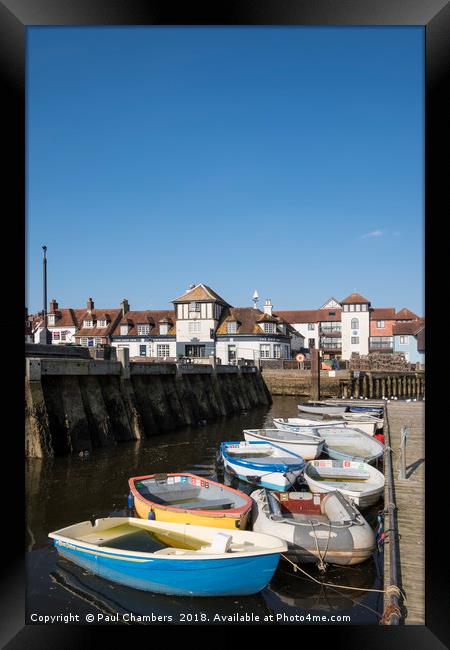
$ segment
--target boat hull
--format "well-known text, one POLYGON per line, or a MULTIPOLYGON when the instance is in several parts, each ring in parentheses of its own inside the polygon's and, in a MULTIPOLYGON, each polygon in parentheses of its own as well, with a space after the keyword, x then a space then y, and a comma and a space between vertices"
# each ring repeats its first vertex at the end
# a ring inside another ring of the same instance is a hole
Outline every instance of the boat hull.
POLYGON ((224 467, 229 473, 245 483, 277 491, 284 491, 293 487, 304 469, 296 470, 292 470, 285 473, 279 472, 268 472, 264 470, 249 468, 244 468, 224 458, 224 467))
POLYGON ((55 539, 56 549, 60 555, 98 576, 107 580, 136 589, 169 595, 202 597, 248 595, 258 593, 269 583, 277 567, 280 557, 279 553, 248 557, 219 559, 179 560, 128 557, 94 551, 74 543, 70 545, 55 539))
POLYGON ((242 515, 238 516, 216 516, 195 514, 191 512, 182 511, 178 512, 171 510, 160 508, 156 505, 149 505, 140 500, 135 497, 134 505, 137 515, 141 518, 148 519, 151 510, 156 521, 185 524, 232 529, 245 529, 247 525, 249 517, 249 511, 242 515))
POLYGON ((328 415, 341 414, 345 413, 347 410, 347 406, 331 406, 327 405, 321 406, 313 406, 305 404, 299 404, 298 407, 299 411, 308 413, 319 414, 324 414, 328 415))
MULTIPOLYGON (((266 436, 264 437, 264 441, 278 445, 291 452, 300 456, 306 460, 310 460, 318 458, 321 453, 323 445, 323 439, 313 444, 308 444, 292 442, 288 442, 274 439, 273 440, 266 436)), ((260 441, 263 439, 244 430, 244 439, 250 441, 260 441)), ((295 434, 296 432, 290 429, 288 430, 295 434)), ((278 425, 277 429, 282 430, 278 425)))

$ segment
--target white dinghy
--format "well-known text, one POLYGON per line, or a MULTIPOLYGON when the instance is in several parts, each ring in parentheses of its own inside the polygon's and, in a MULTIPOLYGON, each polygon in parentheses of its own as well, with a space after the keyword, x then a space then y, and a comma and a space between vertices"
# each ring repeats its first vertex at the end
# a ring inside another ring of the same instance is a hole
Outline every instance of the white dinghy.
POLYGON ((254 504, 252 514, 254 531, 266 533, 285 541, 288 546, 287 555, 299 562, 327 562, 339 565, 351 565, 358 564, 370 558, 375 548, 375 535, 371 527, 354 505, 349 502, 340 492, 336 491, 326 494, 314 494, 306 492, 296 492, 274 493, 261 489, 251 493, 254 504))
MULTIPOLYGON (((278 428, 295 432, 301 431, 300 430, 305 427, 311 427, 319 429, 323 427, 329 426, 345 428, 345 427, 356 428, 369 435, 374 435, 376 428, 376 424, 371 421, 365 421, 361 418, 358 422, 350 423, 345 420, 332 419, 328 420, 316 420, 298 417, 300 418, 273 418, 274 425, 278 428)), ((342 415, 345 417, 346 413, 342 415)))
POLYGON ((300 456, 306 460, 314 459, 319 457, 322 451, 324 440, 315 429, 308 427, 304 427, 300 432, 293 432, 280 429, 255 429, 242 431, 246 441, 263 441, 280 447, 300 456))
POLYGON ((361 461, 372 464, 382 457, 384 450, 384 445, 376 438, 354 428, 332 427, 327 426, 317 429, 325 440, 323 450, 331 459, 361 461))
POLYGON ((381 472, 367 463, 344 460, 314 460, 307 463, 304 473, 304 478, 311 492, 316 493, 327 493, 337 490, 360 508, 366 508, 377 502, 384 490, 385 478, 381 472))
POLYGON ((298 405, 298 409, 303 412, 324 415, 324 414, 333 415, 344 413, 348 410, 347 406, 336 405, 332 405, 326 404, 322 402, 315 402, 311 401, 306 403, 298 405))

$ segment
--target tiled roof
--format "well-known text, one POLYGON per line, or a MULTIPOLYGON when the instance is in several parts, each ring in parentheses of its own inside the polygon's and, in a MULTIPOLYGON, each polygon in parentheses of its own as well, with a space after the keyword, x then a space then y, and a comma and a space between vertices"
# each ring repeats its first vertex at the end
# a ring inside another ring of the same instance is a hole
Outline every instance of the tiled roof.
MULTIPOLYGON (((250 307, 230 307, 223 312, 220 322, 216 331, 216 335, 227 335, 227 323, 233 321, 237 321, 237 329, 236 334, 254 334, 265 335, 258 323, 267 320, 263 318, 265 315, 261 310, 250 307)), ((289 324, 277 314, 273 314, 273 318, 269 317, 271 322, 275 321, 279 323, 284 323, 287 327, 287 333, 295 333, 289 324)), ((276 332, 270 336, 284 336, 282 332, 276 332)))
POLYGON ((396 323, 393 327, 393 335, 415 335, 421 330, 425 327, 425 322, 423 318, 418 320, 409 322, 396 323))
POLYGON ((48 316, 54 313, 55 317, 55 325, 50 325, 50 319, 48 319, 48 327, 78 327, 78 323, 73 309, 67 308, 62 309, 58 309, 53 312, 49 312, 48 316))
POLYGON ((291 324, 298 323, 308 323, 331 322, 340 322, 342 309, 337 309, 301 310, 293 310, 277 311, 278 315, 291 324))
POLYGON ((129 311, 117 324, 112 333, 112 336, 120 336, 120 325, 128 323, 132 326, 126 336, 138 336, 137 329, 137 325, 149 324, 150 326, 149 336, 159 336, 159 322, 166 322, 170 325, 167 335, 172 336, 176 335, 176 328, 174 324, 175 320, 175 310, 145 310, 143 311, 129 311))
POLYGON ((174 303, 182 302, 199 301, 210 301, 212 300, 220 303, 226 306, 229 306, 227 302, 208 286, 203 284, 198 284, 193 288, 189 290, 179 297, 172 301, 174 303))
POLYGON ((81 312, 83 312, 81 317, 79 318, 80 328, 76 333, 76 337, 86 336, 91 337, 109 336, 115 327, 121 315, 121 309, 95 309, 90 312, 86 310, 75 310, 81 312), (107 320, 107 327, 90 327, 84 328, 83 325, 84 320, 107 320))
POLYGON ((406 308, 402 308, 396 315, 396 320, 416 320, 420 318, 420 317, 408 309, 406 308))
POLYGON ((369 304, 370 302, 369 300, 364 297, 360 294, 356 293, 353 293, 348 296, 342 300, 341 299, 340 304, 365 304, 365 303, 369 304))
POLYGON ((370 320, 396 320, 395 308, 375 308, 370 310, 370 320))

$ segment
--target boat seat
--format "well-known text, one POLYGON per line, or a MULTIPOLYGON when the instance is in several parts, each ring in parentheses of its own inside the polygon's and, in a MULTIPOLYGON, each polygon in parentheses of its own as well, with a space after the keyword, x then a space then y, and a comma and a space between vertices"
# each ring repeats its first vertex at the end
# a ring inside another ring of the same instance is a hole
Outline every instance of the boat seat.
POLYGON ((186 503, 180 504, 180 508, 185 509, 190 509, 194 510, 197 509, 208 510, 232 507, 235 505, 234 502, 230 501, 227 499, 219 499, 215 500, 210 500, 199 503, 198 501, 190 503, 186 503))
POLYGON ((218 532, 214 537, 212 541, 209 545, 201 547, 201 551, 204 552, 214 554, 222 554, 230 551, 233 537, 234 536, 223 533, 218 532))
POLYGON ((171 556, 176 555, 176 556, 188 554, 192 553, 193 552, 185 549, 184 549, 169 547, 167 547, 154 552, 153 555, 164 556, 170 555, 171 556))

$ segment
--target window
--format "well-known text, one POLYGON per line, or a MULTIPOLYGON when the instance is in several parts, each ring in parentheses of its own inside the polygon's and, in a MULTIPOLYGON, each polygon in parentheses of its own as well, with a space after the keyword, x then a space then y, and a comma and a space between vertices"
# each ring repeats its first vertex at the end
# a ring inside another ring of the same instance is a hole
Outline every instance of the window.
POLYGON ((405 345, 407 345, 409 342, 409 336, 400 336, 400 344, 405 345))
POLYGON ((128 334, 129 328, 128 324, 124 324, 126 325, 121 325, 120 330, 120 335, 126 335, 128 334))
POLYGON ((147 346, 145 345, 140 345, 139 348, 139 355, 142 357, 146 357, 147 355, 147 346))
POLYGON ((237 325, 236 321, 232 321, 227 323, 227 333, 229 334, 233 334, 237 332, 237 325))
POLYGON ((273 349, 273 354, 274 358, 281 358, 281 345, 279 344, 274 344, 273 349))
POLYGON ((93 327, 93 321, 91 320, 84 320, 84 326, 85 328, 89 328, 93 327))
POLYGON ((55 332, 57 331, 53 332, 53 340, 58 340, 59 342, 60 338, 60 332, 55 332))
POLYGON ((350 312, 354 312, 355 310, 355 306, 354 304, 350 304, 350 312))
POLYGON ((355 304, 355 309, 357 312, 361 311, 361 306, 362 305, 358 304, 356 306, 355 304))
POLYGON ((81 337, 80 340, 81 345, 83 346, 87 346, 87 341, 88 341, 87 337, 81 337))
POLYGON ((361 311, 366 311, 368 310, 368 306, 367 304, 363 304, 361 307, 361 311))
POLYGON ((61 334, 61 341, 66 341, 66 333, 67 335, 66 331, 62 331, 61 334))
POLYGON ((160 326, 160 335, 167 335, 168 333, 169 325, 166 323, 161 323, 160 326))
POLYGON ((375 349, 392 349, 393 345, 393 341, 392 337, 374 336, 376 337, 370 337, 370 348, 375 349))
POLYGON ((336 312, 334 311, 329 311, 329 316, 335 316, 336 314, 336 312))
POLYGON ((351 320, 351 329, 359 329, 359 319, 355 318, 351 320))
POLYGON ((150 330, 150 325, 148 324, 138 324, 137 327, 137 334, 141 336, 144 335, 148 335, 150 330))
POLYGON ((105 320, 100 320, 98 321, 97 322, 97 327, 102 328, 107 327, 107 321, 105 320))
POLYGON ((199 333, 201 324, 199 321, 190 321, 188 324, 188 329, 189 333, 199 333))
POLYGON ((157 357, 161 358, 170 356, 170 346, 167 344, 158 344, 157 347, 157 357))
POLYGON ((315 328, 315 324, 313 323, 308 323, 308 330, 314 330, 315 328))
POLYGON ((101 337, 95 337, 95 345, 101 345, 101 337))
POLYGON ((377 321, 376 323, 376 327, 379 328, 383 328, 385 327, 385 323, 382 319, 381 321, 377 321))
POLYGON ((359 344, 359 337, 351 337, 351 344, 359 344))
POLYGON ((48 314, 48 324, 51 325, 55 325, 55 314, 48 314))
POLYGON ((94 340, 96 340, 92 337, 89 337, 87 340, 87 346, 90 347, 94 347, 94 340))
POLYGON ((346 303, 344 306, 344 311, 347 312, 349 311, 348 306, 346 303))
POLYGON ((201 308, 201 304, 196 302, 191 302, 189 306, 189 311, 192 312, 200 312, 201 308))
POLYGON ((264 323, 264 332, 267 333, 275 333, 276 329, 276 327, 275 323, 271 322, 267 323, 264 323))
POLYGON ((270 345, 268 344, 260 344, 260 357, 263 358, 270 358, 270 345))

